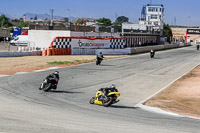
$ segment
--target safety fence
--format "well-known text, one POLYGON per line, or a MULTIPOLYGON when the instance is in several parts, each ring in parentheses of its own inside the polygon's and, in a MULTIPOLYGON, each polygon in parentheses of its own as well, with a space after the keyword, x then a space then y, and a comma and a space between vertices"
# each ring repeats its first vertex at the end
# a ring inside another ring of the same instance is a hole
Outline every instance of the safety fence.
POLYGON ((47 56, 60 55, 71 55, 71 49, 69 48, 50 48, 42 51, 42 56, 47 56))

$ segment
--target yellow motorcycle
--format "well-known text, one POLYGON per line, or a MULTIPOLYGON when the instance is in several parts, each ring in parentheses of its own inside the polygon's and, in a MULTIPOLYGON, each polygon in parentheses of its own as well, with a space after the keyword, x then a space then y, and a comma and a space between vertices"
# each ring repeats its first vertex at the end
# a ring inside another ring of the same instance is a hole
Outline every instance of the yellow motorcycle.
POLYGON ((97 91, 96 96, 91 98, 89 102, 90 104, 94 104, 103 105, 105 107, 111 106, 113 104, 119 102, 119 100, 117 99, 120 95, 120 94, 117 89, 114 90, 108 89, 107 92, 105 90, 101 89, 97 91))

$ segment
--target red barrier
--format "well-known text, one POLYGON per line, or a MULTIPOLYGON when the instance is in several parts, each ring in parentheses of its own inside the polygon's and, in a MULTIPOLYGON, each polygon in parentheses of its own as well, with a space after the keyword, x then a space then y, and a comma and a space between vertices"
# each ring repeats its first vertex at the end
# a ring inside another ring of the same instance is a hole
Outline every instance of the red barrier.
POLYGON ((47 49, 47 56, 51 56, 52 54, 52 49, 47 49))
POLYGON ((42 56, 47 56, 47 50, 43 50, 42 52, 42 56))
POLYGON ((67 49, 64 49, 64 55, 67 55, 67 49))
POLYGON ((71 55, 71 49, 69 48, 61 48, 63 49, 55 48, 49 48, 51 49, 43 50, 42 52, 42 56, 46 56, 59 55, 71 55))

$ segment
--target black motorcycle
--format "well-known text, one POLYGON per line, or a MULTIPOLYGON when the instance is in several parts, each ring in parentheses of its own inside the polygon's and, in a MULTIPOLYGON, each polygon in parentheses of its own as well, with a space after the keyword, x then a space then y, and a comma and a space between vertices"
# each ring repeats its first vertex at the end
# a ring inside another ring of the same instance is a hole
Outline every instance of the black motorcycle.
POLYGON ((57 89, 58 80, 54 80, 56 79, 50 77, 46 77, 41 85, 40 84, 39 90, 42 90, 46 92, 50 91, 51 89, 55 89, 53 90, 57 89))
POLYGON ((198 51, 200 46, 199 45, 196 46, 197 48, 198 51))
POLYGON ((100 65, 103 59, 103 58, 98 57, 96 60, 96 65, 100 65))
POLYGON ((155 52, 156 51, 152 50, 150 52, 150 57, 153 58, 154 58, 155 54, 155 52))

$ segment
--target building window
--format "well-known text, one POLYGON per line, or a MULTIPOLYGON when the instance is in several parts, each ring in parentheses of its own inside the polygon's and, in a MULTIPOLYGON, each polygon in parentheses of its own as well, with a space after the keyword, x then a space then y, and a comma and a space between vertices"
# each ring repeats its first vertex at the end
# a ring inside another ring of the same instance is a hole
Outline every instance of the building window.
POLYGON ((151 19, 157 19, 157 15, 151 15, 151 19))
POLYGON ((150 12, 158 12, 159 10, 159 8, 151 7, 149 7, 148 10, 150 12))
POLYGON ((148 21, 150 21, 150 16, 148 16, 148 21))
POLYGON ((154 25, 157 26, 158 26, 158 22, 154 22, 154 25))

